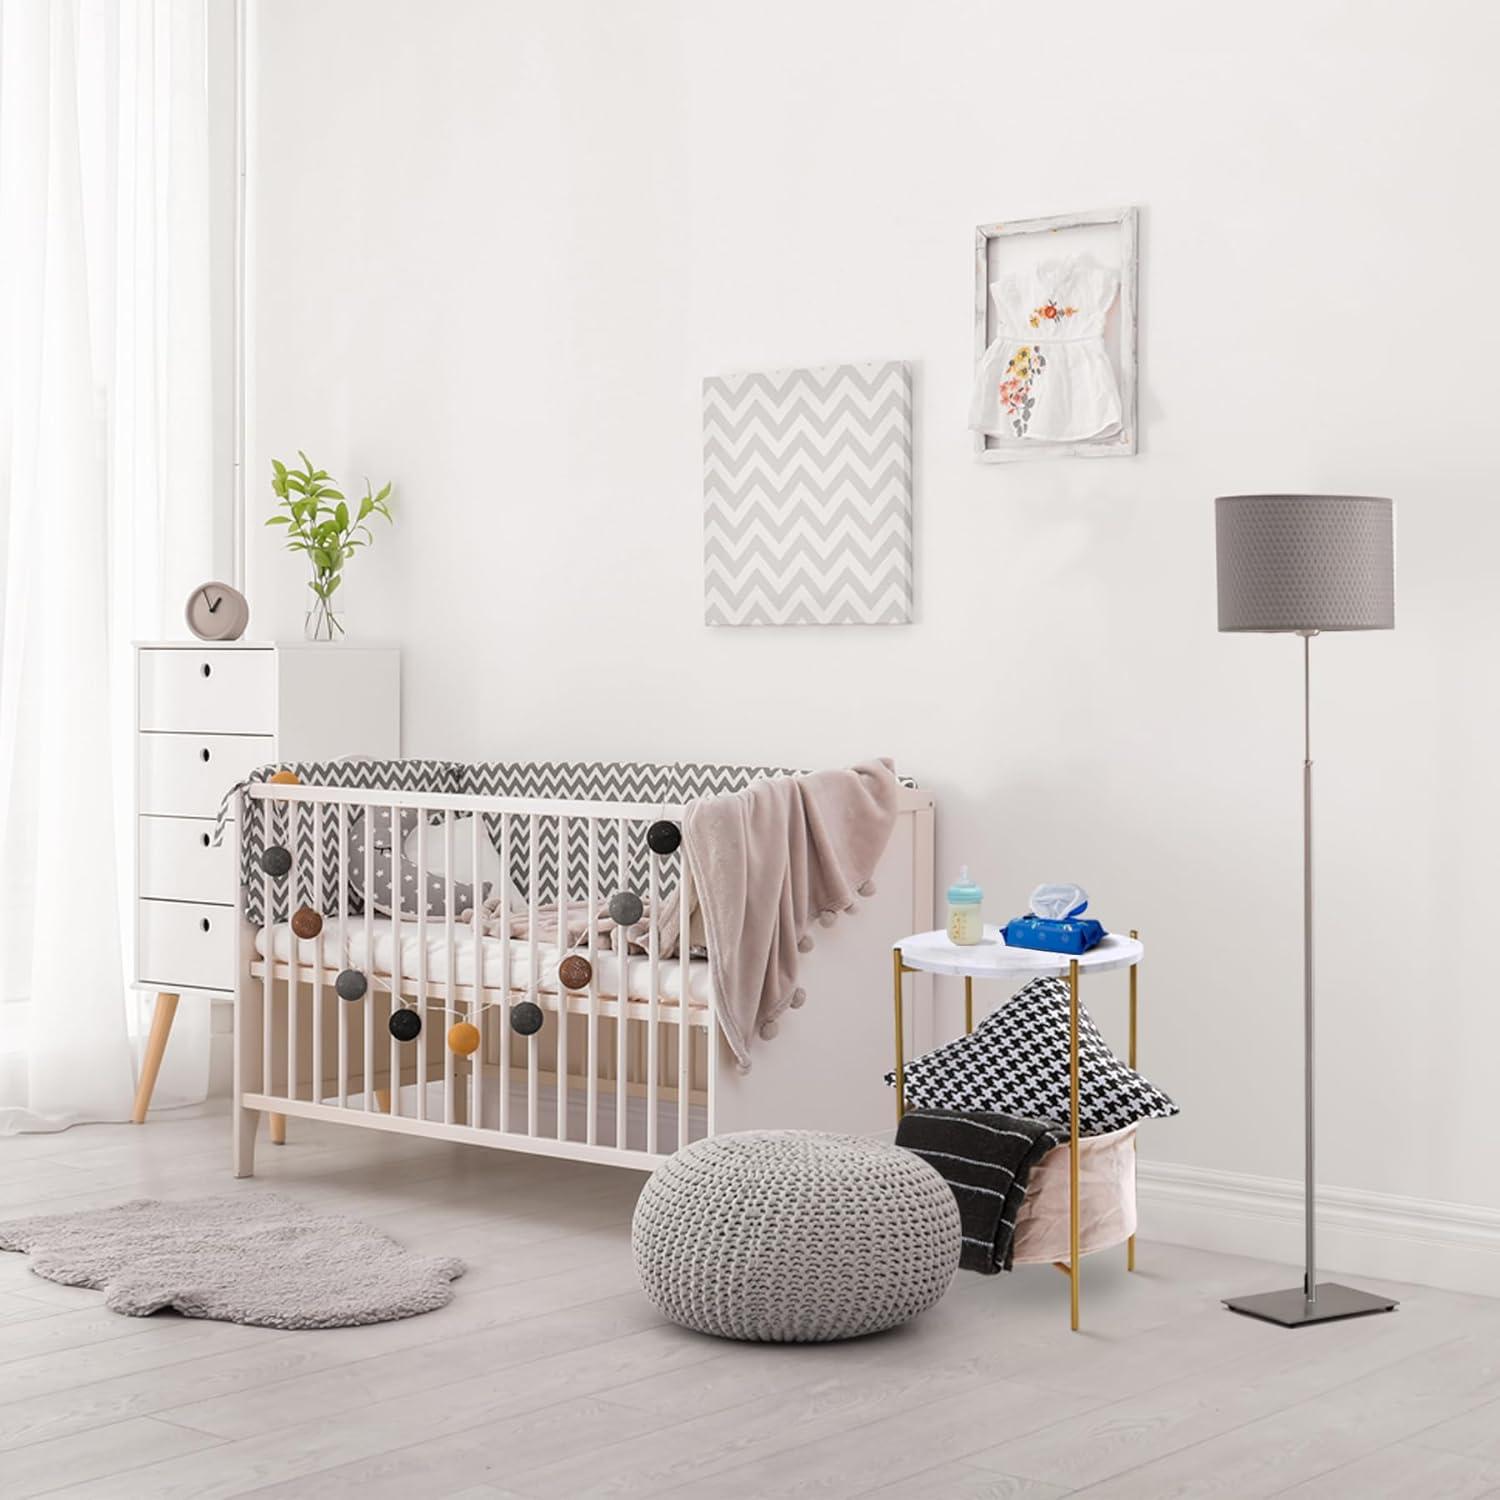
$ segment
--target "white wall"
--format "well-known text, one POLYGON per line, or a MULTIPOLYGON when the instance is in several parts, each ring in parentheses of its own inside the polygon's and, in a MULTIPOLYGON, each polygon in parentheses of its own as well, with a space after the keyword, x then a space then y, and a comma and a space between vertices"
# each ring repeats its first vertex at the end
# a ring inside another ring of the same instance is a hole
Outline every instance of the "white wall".
MULTIPOLYGON (((1316 642, 1322 982, 1322 1179, 1334 1185, 1500 1209, 1494 1102, 1500 1019, 1483 953, 1499 906, 1495 578, 1496 198, 1483 188, 1500 118, 1492 76, 1500 10, 1464 3, 1022 4, 840 0, 497 4, 489 0, 258 0, 252 11, 252 516, 265 512, 268 459, 303 446, 334 473, 396 479, 401 519, 346 584, 356 632, 405 646, 407 750, 451 756, 704 758, 820 764, 888 752, 938 794, 940 871, 968 860, 1003 917, 1043 878, 1084 882, 1105 922, 1144 931, 1143 1064, 1184 1106, 1143 1148, 1160 1161, 1286 1179, 1300 1174, 1299 643, 1214 630, 1212 496, 1270 488, 1392 494, 1398 499, 1398 631, 1316 642), (918 623, 906 629, 710 631, 701 624, 699 380, 707 372, 875 356, 910 358, 916 369, 918 623), (976 467, 963 425, 972 365, 971 243, 976 222, 1127 203, 1142 205, 1142 453, 1135 459, 976 467), (1051 661, 1056 693, 1006 688, 1051 661)), ((249 585, 259 633, 297 631, 302 575, 258 530, 249 585)), ((1121 1003, 1106 988, 1093 1007, 1117 1037, 1121 1003)))

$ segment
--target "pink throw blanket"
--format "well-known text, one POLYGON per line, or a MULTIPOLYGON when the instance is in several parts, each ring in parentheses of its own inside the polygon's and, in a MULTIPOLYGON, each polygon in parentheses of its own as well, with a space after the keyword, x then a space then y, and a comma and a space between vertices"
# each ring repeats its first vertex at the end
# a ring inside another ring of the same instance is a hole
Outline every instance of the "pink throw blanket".
MULTIPOLYGON (((805 998, 797 984, 799 952, 811 946, 807 931, 816 918, 828 922, 853 906, 856 894, 873 894, 869 882, 894 829, 900 787, 889 760, 872 760, 848 769, 756 781, 737 793, 692 803, 684 824, 684 847, 706 933, 720 1026, 740 1066, 748 1070, 751 1038, 774 1036, 779 1015, 805 998)), ((675 945, 676 903, 662 923, 675 945)))
MULTIPOLYGON (((738 792, 692 803, 684 820, 683 847, 693 879, 691 912, 700 917, 706 937, 720 1026, 741 1068, 748 1070, 751 1040, 775 1036, 778 1016, 807 998, 797 984, 799 955, 813 946, 807 931, 816 919, 828 923, 853 907, 856 895, 873 895, 871 878, 894 828, 900 787, 890 761, 881 759, 844 769, 758 780, 738 792)), ((648 912, 623 934, 629 951, 647 952, 651 921, 656 919, 659 956, 670 959, 679 953, 679 901, 668 897, 659 913, 648 912)), ((561 924, 556 906, 547 905, 537 911, 537 942, 557 944, 561 924)), ((570 902, 565 947, 584 942, 588 925, 585 905, 570 902)), ((487 936, 501 932, 499 897, 483 902, 479 922, 487 936)), ((513 938, 529 938, 529 914, 525 908, 510 913, 509 928, 513 938)), ((616 947, 615 925, 601 906, 595 927, 605 945, 616 947)))

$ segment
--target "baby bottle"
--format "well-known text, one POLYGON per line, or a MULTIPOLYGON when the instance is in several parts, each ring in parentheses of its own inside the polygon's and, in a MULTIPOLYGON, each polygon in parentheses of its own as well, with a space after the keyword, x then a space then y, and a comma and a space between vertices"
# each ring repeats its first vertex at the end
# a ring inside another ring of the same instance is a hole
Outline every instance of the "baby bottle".
POLYGON ((971 945, 979 943, 982 937, 981 905, 983 894, 982 889, 970 879, 967 865, 961 867, 959 879, 949 887, 947 895, 949 908, 948 935, 951 942, 960 945, 971 945))

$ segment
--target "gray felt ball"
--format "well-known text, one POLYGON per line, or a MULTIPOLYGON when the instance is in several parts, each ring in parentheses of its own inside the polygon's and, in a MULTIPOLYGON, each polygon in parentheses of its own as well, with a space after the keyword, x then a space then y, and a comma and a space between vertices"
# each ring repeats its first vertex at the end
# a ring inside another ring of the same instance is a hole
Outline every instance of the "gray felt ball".
POLYGON ((363 998, 368 988, 368 981, 362 972, 351 969, 345 969, 338 974, 335 983, 336 993, 345 1001, 356 1001, 363 998))
POLYGON ((640 897, 631 891, 619 891, 611 896, 608 907, 609 916, 617 925, 628 927, 639 921, 643 914, 644 908, 640 897))
POLYGON ((288 849, 279 845, 270 845, 263 850, 259 862, 264 873, 276 879, 284 877, 292 868, 292 859, 288 849))
POLYGON ((509 1017, 511 1027, 516 1033, 529 1036, 539 1031, 543 1025, 544 1013, 538 1005, 529 1001, 518 1002, 511 1008, 509 1017))

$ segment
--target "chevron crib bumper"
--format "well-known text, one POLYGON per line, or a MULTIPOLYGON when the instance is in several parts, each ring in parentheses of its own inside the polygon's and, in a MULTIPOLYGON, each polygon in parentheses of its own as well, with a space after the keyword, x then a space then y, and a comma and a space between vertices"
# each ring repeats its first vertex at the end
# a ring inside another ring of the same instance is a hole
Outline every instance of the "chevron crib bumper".
MULTIPOLYGON (((733 792, 762 777, 799 774, 788 768, 701 763, 583 762, 460 762, 420 759, 316 761, 259 768, 247 781, 266 781, 276 770, 293 770, 304 785, 420 793, 675 805, 733 792)), ((263 921, 258 873, 260 856, 269 842, 291 848, 297 861, 297 885, 301 891, 318 893, 317 905, 329 916, 339 908, 340 884, 336 837, 292 839, 283 825, 269 838, 264 825, 269 805, 246 798, 241 839, 240 881, 246 889, 246 916, 255 925, 263 921), (315 868, 313 844, 323 848, 322 870, 315 868)), ((556 818, 539 819, 538 902, 544 905, 556 901, 558 880, 556 818)), ((395 847, 415 829, 419 814, 411 809, 400 816, 399 835, 384 843, 377 828, 372 854, 374 890, 389 889, 398 859, 395 847)), ((569 898, 580 899, 586 894, 587 829, 580 820, 569 828, 569 898)), ((620 829, 607 823, 599 830, 597 855, 601 868, 616 869, 620 829)), ((512 848, 509 873, 519 891, 529 894, 528 850, 519 842, 512 848)), ((645 888, 647 850, 638 842, 628 845, 628 872, 635 889, 645 888)), ((680 856, 676 852, 659 860, 663 897, 675 889, 680 856)), ((233 812, 240 786, 227 792, 219 811, 219 837, 233 812)), ((485 816, 485 831, 493 849, 500 850, 500 818, 485 816)), ((348 890, 349 912, 363 913, 362 881, 348 890)), ((350 839, 364 838, 362 810, 352 813, 350 839)), ((442 880, 433 877, 429 898, 440 894, 442 880)), ((306 816, 333 817, 333 809, 320 808, 306 816)), ((286 817, 284 810, 271 809, 272 818, 286 817)))

